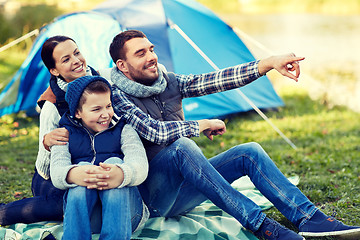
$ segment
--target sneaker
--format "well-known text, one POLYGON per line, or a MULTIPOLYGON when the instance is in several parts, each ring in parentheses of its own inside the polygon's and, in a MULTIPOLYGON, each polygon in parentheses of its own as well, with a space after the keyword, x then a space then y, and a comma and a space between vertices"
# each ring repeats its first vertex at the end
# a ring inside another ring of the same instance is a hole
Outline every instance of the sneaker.
POLYGON ((342 222, 335 219, 334 216, 327 216, 320 211, 317 211, 312 218, 299 229, 300 230, 299 235, 307 237, 335 237, 341 239, 347 239, 360 240, 360 227, 356 226, 349 226, 342 223, 342 222))
POLYGON ((306 239, 304 238, 293 231, 283 226, 274 220, 271 219, 266 217, 264 221, 256 232, 254 232, 255 236, 256 236, 261 239, 272 240, 302 240, 306 239))

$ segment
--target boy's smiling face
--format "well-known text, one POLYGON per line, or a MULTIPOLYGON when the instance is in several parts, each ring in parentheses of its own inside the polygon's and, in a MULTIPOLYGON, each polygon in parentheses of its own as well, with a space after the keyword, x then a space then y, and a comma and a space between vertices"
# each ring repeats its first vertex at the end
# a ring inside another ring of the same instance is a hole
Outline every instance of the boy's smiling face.
POLYGON ((108 128, 114 113, 111 101, 111 96, 110 91, 105 93, 84 93, 86 98, 84 104, 75 112, 75 117, 81 120, 83 124, 87 129, 93 133, 96 133, 104 130, 108 128))

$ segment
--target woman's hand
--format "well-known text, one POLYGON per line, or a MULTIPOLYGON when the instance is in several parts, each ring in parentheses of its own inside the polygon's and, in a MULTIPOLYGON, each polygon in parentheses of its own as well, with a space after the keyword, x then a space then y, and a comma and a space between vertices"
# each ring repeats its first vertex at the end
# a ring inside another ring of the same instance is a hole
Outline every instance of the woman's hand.
POLYGON ((69 133, 67 129, 65 128, 57 128, 45 135, 44 136, 43 143, 45 148, 49 151, 49 148, 54 145, 65 145, 69 140, 69 133))

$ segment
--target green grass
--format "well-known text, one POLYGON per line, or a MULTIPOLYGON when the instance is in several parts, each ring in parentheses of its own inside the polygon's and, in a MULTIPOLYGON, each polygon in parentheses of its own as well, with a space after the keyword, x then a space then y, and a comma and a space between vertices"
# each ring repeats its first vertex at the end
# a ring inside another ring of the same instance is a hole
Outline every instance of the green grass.
POLYGON ((25 59, 29 51, 32 44, 32 42, 30 42, 26 41, 5 51, 0 53, 0 91, 9 83, 12 78, 13 74, 17 71, 25 59))
MULTIPOLYGON (((276 111, 271 111, 266 113, 271 120, 297 146, 297 150, 292 149, 257 113, 244 114, 227 120, 227 133, 221 137, 217 137, 211 145, 203 136, 197 140, 208 158, 237 144, 252 141, 259 142, 286 176, 299 175, 301 180, 299 186, 307 197, 325 212, 331 214, 334 210, 338 213, 337 217, 349 224, 360 225, 360 145, 360 125, 358 120, 360 115, 349 110, 344 107, 336 107, 330 110, 325 106, 317 102, 311 101, 305 90, 298 89, 295 85, 281 89, 280 94, 287 106, 276 111)), ((271 209, 268 214, 284 224, 291 227, 286 219, 275 209, 271 209)))
POLYGON ((32 196, 30 187, 34 168, 34 163, 36 158, 38 147, 38 134, 39 130, 38 125, 38 120, 35 118, 30 118, 26 117, 22 114, 3 116, 0 120, 1 127, 0 136, 0 155, 2 156, 0 162, 0 202, 8 202, 23 198, 32 196))
MULTIPOLYGON (((212 143, 203 136, 195 139, 208 158, 238 144, 253 141, 259 142, 286 176, 299 175, 300 179, 299 188, 319 207, 329 214, 336 210, 338 218, 349 224, 360 225, 360 129, 359 114, 342 107, 337 107, 330 109, 323 105, 310 99, 305 91, 293 85, 282 88, 279 92, 284 101, 286 106, 275 111, 266 111, 267 115, 276 126, 298 147, 294 150, 257 114, 253 112, 237 115, 225 120, 227 124, 227 134, 216 137, 212 143)), ((38 119, 25 117, 19 114, 1 117, 0 120, 1 127, 0 140, 0 202, 7 202, 31 196, 30 185, 38 147, 38 119)), ((289 227, 294 227, 274 208, 267 211, 267 214, 289 227)))

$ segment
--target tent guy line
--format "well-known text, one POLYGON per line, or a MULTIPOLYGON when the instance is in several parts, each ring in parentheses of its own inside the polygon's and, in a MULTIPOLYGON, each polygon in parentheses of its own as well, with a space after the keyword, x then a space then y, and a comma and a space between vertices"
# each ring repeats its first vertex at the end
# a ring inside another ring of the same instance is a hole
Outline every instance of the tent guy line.
MULTIPOLYGON (((239 89, 236 89, 237 91, 250 106, 268 123, 295 151, 297 149, 296 145, 287 137, 284 134, 279 128, 275 126, 267 116, 239 89)), ((175 30, 193 47, 216 71, 220 70, 220 69, 203 51, 187 36, 185 32, 183 32, 181 28, 170 20, 171 19, 168 19, 168 23, 171 28, 175 30)))
POLYGON ((36 37, 39 33, 39 29, 36 29, 32 31, 13 41, 1 47, 0 48, 0 53, 17 44, 35 35, 36 37))

